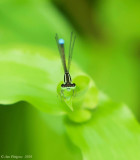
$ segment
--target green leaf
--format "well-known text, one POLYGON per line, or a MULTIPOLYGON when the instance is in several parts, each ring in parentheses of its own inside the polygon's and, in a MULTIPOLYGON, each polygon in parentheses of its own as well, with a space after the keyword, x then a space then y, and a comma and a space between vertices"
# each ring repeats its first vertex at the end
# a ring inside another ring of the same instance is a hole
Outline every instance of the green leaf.
POLYGON ((40 160, 38 159, 44 160, 48 159, 49 160, 54 160, 58 159, 65 160, 82 160, 82 158, 80 150, 71 143, 67 137, 65 133, 65 129, 63 123, 63 116, 49 115, 24 102, 22 102, 12 105, 0 105, 0 128, 2 128, 0 132, 0 156, 3 155, 24 155, 32 155, 32 160, 40 160))
POLYGON ((1 77, 0 78, 0 90, 3 91, 0 95, 0 103, 3 104, 9 104, 17 102, 23 100, 21 101, 26 101, 40 109, 46 112, 51 113, 64 114, 66 111, 66 105, 61 101, 59 99, 56 91, 57 85, 60 81, 62 76, 62 71, 61 64, 57 57, 55 57, 53 52, 47 50, 31 48, 23 46, 21 47, 14 47, 8 50, 9 49, 4 49, 0 51, 0 67, 3 68, 0 72, 1 77))
MULTIPOLYGON (((62 82, 63 76, 63 70, 59 56, 55 56, 53 52, 49 50, 42 48, 22 46, 8 47, 7 45, 6 49, 1 46, 0 57, 1 57, 0 62, 0 68, 4 68, 0 72, 1 77, 0 78, 0 90, 3 91, 0 95, 0 104, 11 104, 20 101, 26 101, 39 109, 48 113, 59 114, 66 114, 71 111, 69 108, 72 104, 71 99, 66 101, 59 97, 57 93, 58 89, 60 92, 60 82, 62 82)), ((77 86, 84 82, 84 85, 89 88, 89 92, 88 90, 85 92, 86 98, 92 96, 97 100, 98 92, 91 94, 90 87, 96 89, 91 78, 88 77, 88 82, 85 81, 77 82, 77 86)), ((74 69, 71 73, 73 77, 78 77, 83 74, 81 70, 77 67, 73 65, 74 69)), ((74 104, 74 110, 78 109, 85 101, 82 96, 80 99, 78 96, 78 103, 74 104)), ((95 103, 97 104, 97 101, 95 101, 93 108, 96 106, 95 103)), ((76 95, 73 100, 77 99, 76 95)), ((85 74, 83 77, 87 77, 85 74)), ((90 106, 90 102, 88 107, 90 106)))
POLYGON ((78 147, 79 147, 82 152, 83 158, 85 160, 94 160, 92 159, 99 160, 134 160, 132 159, 139 160, 140 158, 140 154, 139 150, 140 146, 140 129, 139 125, 131 113, 126 106, 122 104, 122 105, 108 101, 109 102, 103 103, 96 109, 96 110, 92 112, 92 119, 85 123, 80 124, 74 123, 70 121, 67 120, 65 124, 66 124, 67 133, 69 136, 72 142, 78 147))
POLYGON ((92 113, 91 115, 90 111, 86 110, 77 110, 73 112, 68 114, 68 118, 72 121, 78 123, 82 123, 88 121, 90 118, 91 120, 92 113))
MULTIPOLYGON (((100 159, 129 160, 133 159, 135 154, 135 160, 139 160, 140 157, 138 149, 140 146, 140 135, 139 137, 140 130, 139 125, 129 111, 126 106, 110 102, 107 97, 100 93, 99 95, 100 99, 98 103, 98 91, 96 88, 94 83, 90 77, 86 75, 77 67, 73 63, 74 70, 71 68, 73 80, 77 85, 77 95, 72 100, 72 104, 74 109, 73 112, 68 108, 66 103, 57 96, 57 91, 62 81, 63 73, 61 62, 58 58, 52 51, 42 48, 22 46, 15 46, 17 47, 1 48, 0 55, 0 67, 2 68, 0 71, 0 90, 3 92, 0 95, 0 104, 9 104, 21 101, 26 101, 41 110, 51 114, 67 114, 67 119, 70 119, 64 123, 62 121, 62 126, 66 125, 67 133, 74 145, 75 145, 80 149, 84 159, 91 160, 95 158, 96 160, 100 159)), ((57 124, 53 126, 56 128, 57 124)), ((48 121, 52 118, 48 118, 48 121)))

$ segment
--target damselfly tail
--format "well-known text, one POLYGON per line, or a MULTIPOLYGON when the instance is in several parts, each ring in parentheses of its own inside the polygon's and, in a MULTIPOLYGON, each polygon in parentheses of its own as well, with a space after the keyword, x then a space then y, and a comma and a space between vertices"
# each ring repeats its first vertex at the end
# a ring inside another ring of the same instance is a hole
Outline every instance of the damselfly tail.
POLYGON ((66 65, 65 53, 64 48, 64 40, 63 39, 59 39, 57 33, 55 37, 57 44, 60 55, 63 66, 65 74, 67 72, 68 72, 66 65))

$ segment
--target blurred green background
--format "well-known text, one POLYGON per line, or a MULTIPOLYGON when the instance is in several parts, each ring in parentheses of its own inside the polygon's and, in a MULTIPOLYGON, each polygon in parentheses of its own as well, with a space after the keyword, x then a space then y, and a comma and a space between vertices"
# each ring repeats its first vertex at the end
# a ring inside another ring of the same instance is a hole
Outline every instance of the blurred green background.
MULTIPOLYGON (((54 39, 56 32, 68 42, 70 38, 70 32, 73 31, 76 33, 77 37, 74 50, 73 61, 84 71, 93 78, 98 88, 110 97, 114 101, 119 102, 123 102, 128 105, 138 120, 140 120, 140 40, 140 1, 138 0, 87 0, 17 0, 0 0, 0 45, 7 47, 10 45, 24 44, 48 48, 54 51, 54 53, 58 54, 55 38, 54 39)), ((51 144, 51 138, 56 136, 56 135, 49 138, 46 133, 42 136, 42 139, 37 140, 37 138, 46 128, 44 122, 40 119, 38 111, 24 102, 21 102, 10 107, 1 105, 0 108, 0 150, 2 154, 17 153, 34 154, 37 160, 41 154, 49 158, 47 159, 55 159, 60 152, 64 149, 66 154, 62 154, 61 160, 64 159, 75 159, 80 158, 80 152, 72 145, 71 150, 67 149, 65 142, 60 133, 57 136, 56 140, 59 147, 60 142, 62 147, 59 151, 57 145, 53 155, 51 154, 44 153, 47 147, 46 144, 51 144), (41 153, 37 153, 38 148, 35 144, 33 151, 30 146, 35 143, 43 147, 38 151, 41 153), (72 156, 73 150, 76 150, 73 158, 72 156), (39 122, 39 129, 35 128, 39 122), (30 135, 34 131, 35 135, 30 135), (18 147, 22 145, 22 149, 18 147)), ((56 133, 51 130, 47 129, 48 135, 52 135, 56 133)), ((51 150, 54 146, 47 145, 51 150)))

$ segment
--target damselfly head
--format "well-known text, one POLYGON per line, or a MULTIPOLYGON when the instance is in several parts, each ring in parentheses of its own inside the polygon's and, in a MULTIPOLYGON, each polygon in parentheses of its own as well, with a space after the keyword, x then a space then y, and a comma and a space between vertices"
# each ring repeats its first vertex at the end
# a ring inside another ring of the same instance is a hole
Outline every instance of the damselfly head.
POLYGON ((65 87, 69 88, 77 86, 74 84, 76 83, 72 83, 71 77, 69 73, 67 71, 64 75, 64 84, 61 85, 61 87, 67 88, 65 87))

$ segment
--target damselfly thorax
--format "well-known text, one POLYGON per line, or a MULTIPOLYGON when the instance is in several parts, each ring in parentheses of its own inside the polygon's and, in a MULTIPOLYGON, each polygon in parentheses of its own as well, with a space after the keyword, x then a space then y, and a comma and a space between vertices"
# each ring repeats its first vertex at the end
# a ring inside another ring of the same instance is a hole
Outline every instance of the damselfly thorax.
POLYGON ((73 50, 74 46, 74 41, 75 43, 76 36, 73 37, 73 33, 72 31, 71 36, 69 49, 68 62, 66 65, 65 51, 64 48, 64 41, 63 39, 59 39, 57 33, 56 36, 56 40, 58 47, 58 48, 60 55, 64 71, 64 82, 61 86, 62 91, 63 90, 67 90, 70 91, 75 89, 76 85, 75 83, 72 83, 72 80, 69 72, 71 63, 73 50))

